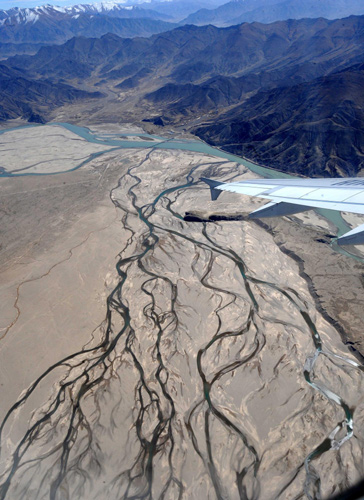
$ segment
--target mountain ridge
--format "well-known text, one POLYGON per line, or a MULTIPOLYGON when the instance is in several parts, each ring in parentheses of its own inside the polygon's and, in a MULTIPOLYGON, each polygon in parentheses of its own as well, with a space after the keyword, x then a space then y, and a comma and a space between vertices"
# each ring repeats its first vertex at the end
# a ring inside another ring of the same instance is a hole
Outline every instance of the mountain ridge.
MULTIPOLYGON (((364 59, 364 16, 351 16, 342 20, 310 19, 281 21, 270 24, 249 23, 223 28, 210 25, 201 27, 187 25, 147 38, 121 38, 110 33, 98 38, 75 37, 60 46, 42 47, 35 56, 16 56, 8 59, 4 64, 15 71, 22 72, 27 79, 33 81, 48 80, 55 84, 64 83, 91 93, 97 90, 107 96, 102 105, 94 107, 97 119, 143 121, 186 128, 213 144, 282 170, 288 162, 292 171, 336 175, 340 173, 357 173, 363 168, 362 157, 364 138, 354 123, 364 121, 361 111, 362 98, 359 92, 364 84, 362 66, 364 59), (334 146, 328 147, 330 130, 345 154, 340 155, 334 146), (319 96, 324 100, 328 115, 323 117, 319 96), (345 99, 334 86, 342 85, 347 92, 345 99), (317 155, 312 156, 307 149, 310 140, 317 155), (345 127, 345 133, 340 135, 340 127, 345 127)), ((83 105, 81 114, 86 117, 91 111, 83 105)))
POLYGON ((65 17, 61 22, 56 18, 48 18, 41 20, 34 24, 30 23, 25 25, 10 24, 10 25, 5 24, 0 27, 1 44, 3 57, 8 53, 15 50, 17 45, 26 45, 35 46, 41 44, 41 46, 58 44, 59 45, 76 36, 93 37, 100 37, 108 33, 112 33, 124 38, 140 36, 146 37, 172 29, 178 25, 163 21, 143 18, 125 18, 111 17, 100 15, 94 16, 87 14, 81 14, 76 17, 65 17))
POLYGON ((22 73, 8 67, 4 65, 0 64, 0 120, 8 120, 20 117, 29 121, 36 121, 42 123, 46 121, 43 115, 44 111, 47 115, 50 110, 65 103, 73 102, 77 100, 90 99, 96 99, 102 97, 101 92, 89 92, 61 83, 56 84, 45 80, 34 80, 26 78, 22 73))
POLYGON ((301 2, 294 0, 260 0, 256 1, 252 0, 233 0, 214 9, 202 9, 186 17, 182 22, 188 24, 204 25, 210 23, 220 27, 249 22, 271 23, 281 20, 310 18, 312 19, 322 17, 329 19, 335 19, 347 17, 351 15, 364 15, 364 0, 324 0, 326 1, 308 0, 301 2))
POLYGON ((136 6, 121 6, 115 3, 107 3, 109 10, 96 4, 82 4, 69 7, 57 7, 49 5, 27 9, 14 8, 7 11, 0 11, 0 37, 1 41, 0 52, 2 59, 17 53, 35 53, 39 45, 43 46, 63 43, 75 36, 98 37, 110 32, 124 37, 147 36, 169 30, 178 25, 170 22, 170 16, 136 6))
MULTIPOLYGON (((133 63, 139 72, 141 66, 151 69, 159 69, 167 65, 166 77, 184 83, 191 83, 214 76, 242 76, 252 72, 268 71, 292 68, 297 72, 297 67, 310 65, 313 72, 310 78, 359 62, 364 45, 364 16, 353 16, 342 20, 329 21, 325 19, 293 21, 281 21, 267 25, 256 23, 220 28, 211 25, 200 27, 186 25, 164 33, 145 38, 124 39, 108 33, 99 38, 74 37, 61 46, 42 47, 35 56, 16 56, 8 59, 6 64, 54 79, 65 78, 65 68, 60 66, 62 59, 73 60, 83 64, 90 75, 95 69, 100 77, 110 77, 109 73, 133 63), (197 66, 195 75, 192 66, 197 66)), ((75 75, 71 72, 68 76, 71 78, 75 75)))
POLYGON ((330 75, 289 87, 282 87, 258 93, 211 123, 203 125, 193 130, 196 135, 210 143, 232 153, 247 157, 280 170, 312 176, 356 176, 364 167, 364 92, 364 61, 363 63, 330 75))

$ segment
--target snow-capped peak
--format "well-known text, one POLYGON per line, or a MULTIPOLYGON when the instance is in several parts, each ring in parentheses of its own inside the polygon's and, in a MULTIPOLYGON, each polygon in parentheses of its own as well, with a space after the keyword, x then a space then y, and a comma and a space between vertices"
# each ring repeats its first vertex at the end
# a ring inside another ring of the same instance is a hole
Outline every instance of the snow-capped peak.
POLYGON ((108 12, 116 14, 119 11, 129 11, 140 8, 136 4, 148 2, 148 0, 121 0, 117 1, 109 0, 87 4, 79 4, 66 7, 55 6, 48 4, 43 5, 32 8, 22 8, 16 7, 6 11, 4 10, 0 10, 0 26, 8 23, 15 24, 20 24, 35 23, 41 18, 45 16, 56 17, 58 20, 61 15, 76 17, 76 15, 87 14, 107 14, 108 12))
POLYGON ((126 0, 122 2, 106 1, 97 3, 87 4, 81 4, 68 7, 65 8, 65 11, 70 12, 105 12, 110 11, 116 9, 121 9, 125 8, 124 3, 126 3, 126 0))

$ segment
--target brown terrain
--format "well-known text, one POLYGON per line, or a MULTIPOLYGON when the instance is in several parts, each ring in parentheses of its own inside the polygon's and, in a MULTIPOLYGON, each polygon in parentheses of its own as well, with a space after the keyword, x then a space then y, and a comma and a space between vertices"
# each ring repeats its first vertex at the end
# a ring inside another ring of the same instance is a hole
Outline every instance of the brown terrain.
MULTIPOLYGON (((226 194, 211 203, 208 189, 198 181, 201 175, 225 180, 255 176, 247 167, 207 154, 157 148, 121 149, 112 148, 76 170, 59 174, 60 164, 65 172, 99 148, 60 127, 41 126, 0 135, 4 164, 14 169, 7 134, 12 134, 19 157, 18 177, 1 177, 1 374, 1 474, 0 499, 187 498, 327 498, 363 478, 364 418, 361 315, 363 297, 362 276, 364 268, 359 246, 355 258, 339 254, 329 242, 336 228, 315 212, 262 224, 246 220, 208 223, 187 222, 182 219, 187 209, 205 217, 211 214, 247 214, 262 202, 256 199, 226 194), (358 352, 352 352, 342 341, 351 340, 358 352), (59 172, 53 175, 19 176, 32 173, 59 172)), ((135 141, 142 131, 136 127, 105 125, 91 127, 100 134, 131 134, 135 141)))

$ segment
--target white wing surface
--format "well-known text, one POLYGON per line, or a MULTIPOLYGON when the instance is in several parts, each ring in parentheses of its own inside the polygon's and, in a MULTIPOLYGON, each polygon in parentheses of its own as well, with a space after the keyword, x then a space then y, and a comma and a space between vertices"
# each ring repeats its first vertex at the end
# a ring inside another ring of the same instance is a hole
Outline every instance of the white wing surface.
MULTIPOLYGON (((293 214, 314 208, 322 208, 364 214, 364 178, 298 179, 263 179, 223 183, 210 179, 200 178, 210 186, 212 199, 216 199, 224 191, 259 197, 269 200, 268 204, 250 214, 252 218, 259 218, 280 216, 293 214)), ((351 231, 338 239, 339 244, 364 244, 364 225, 351 231)))

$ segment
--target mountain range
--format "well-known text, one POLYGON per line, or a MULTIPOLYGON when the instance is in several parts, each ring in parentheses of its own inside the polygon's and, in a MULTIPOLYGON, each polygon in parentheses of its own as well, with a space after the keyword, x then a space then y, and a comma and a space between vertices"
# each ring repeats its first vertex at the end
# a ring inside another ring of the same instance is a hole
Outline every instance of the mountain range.
POLYGON ((105 3, 86 4, 82 4, 65 7, 59 7, 48 4, 32 8, 21 8, 17 7, 7 10, 0 10, 0 21, 1 25, 16 25, 34 24, 45 19, 57 19, 60 21, 68 17, 75 17, 82 14, 95 15, 106 15, 110 17, 123 18, 146 18, 167 20, 172 17, 155 11, 149 8, 146 9, 138 5, 127 6, 116 2, 103 2, 105 3))
POLYGON ((178 25, 164 21, 170 17, 162 14, 135 6, 129 8, 116 6, 108 10, 101 8, 97 10, 93 5, 83 5, 66 8, 53 7, 48 5, 31 9, 12 9, 8 11, 0 11, 0 54, 3 59, 15 54, 36 53, 41 46, 63 43, 75 36, 99 37, 107 33, 113 33, 123 37, 147 36, 169 30, 178 25))
MULTIPOLYGON (((315 175, 356 175, 363 166, 363 110, 364 16, 352 16, 341 20, 309 19, 281 21, 270 24, 246 23, 226 28, 187 25, 147 38, 123 38, 110 34, 97 38, 76 37, 59 46, 43 47, 35 56, 14 56, 3 63, 4 67, 34 84, 41 81, 53 84, 60 93, 61 85, 67 85, 64 98, 59 94, 53 105, 65 105, 77 98, 81 104, 86 99, 103 99, 96 120, 119 120, 121 116, 137 121, 147 120, 186 128, 210 143, 279 169, 315 175), (79 97, 70 90, 86 92, 79 97)), ((25 103, 45 120, 52 118, 52 108, 40 107, 29 92, 25 103)), ((9 115, 9 93, 8 100, 2 103, 1 117, 9 115)), ((12 115, 22 116, 22 111, 11 108, 12 115)), ((84 105, 81 113, 87 117, 90 110, 84 105)))
POLYGON ((145 82, 150 89, 155 85, 161 88, 163 82, 180 84, 189 83, 200 84, 215 76, 240 77, 244 76, 247 82, 255 79, 255 83, 250 83, 249 92, 270 85, 275 86, 290 85, 315 78, 362 61, 364 41, 364 16, 353 16, 342 20, 331 21, 320 19, 291 20, 267 25, 255 23, 238 25, 223 29, 212 26, 183 26, 167 32, 146 38, 125 39, 110 34, 97 38, 76 37, 60 46, 42 47, 35 56, 16 56, 8 59, 7 64, 35 75, 50 78, 55 81, 59 78, 72 79, 76 77, 89 78, 92 85, 100 79, 104 79, 116 85, 146 69, 154 72, 153 79, 146 75, 145 82))
POLYGON ((112 1, 90 4, 80 4, 67 7, 59 7, 48 5, 31 8, 13 8, 9 10, 0 10, 0 59, 19 54, 35 54, 41 46, 63 43, 75 36, 99 37, 110 32, 123 37, 148 36, 173 29, 177 24, 181 26, 187 24, 202 25, 229 26, 254 21, 268 23, 279 20, 323 17, 329 19, 364 14, 364 0, 327 0, 323 1, 311 0, 304 2, 297 0, 235 0, 223 4, 223 0, 175 0, 163 1, 153 0, 149 2, 137 2, 137 4, 119 3, 112 1))
POLYGON ((96 16, 91 16, 87 14, 81 14, 73 17, 67 16, 63 17, 61 22, 58 18, 49 17, 43 18, 36 23, 18 24, 5 24, 0 27, 2 56, 9 56, 15 53, 30 53, 34 48, 34 53, 42 46, 46 45, 61 44, 75 36, 95 37, 99 37, 107 33, 112 33, 124 37, 147 36, 169 30, 177 25, 163 21, 150 19, 136 18, 120 18, 104 16, 100 15, 96 16), (23 49, 18 45, 22 44, 23 49))
POLYGON ((323 17, 327 19, 332 19, 343 18, 352 15, 360 15, 364 14, 364 0, 306 0, 303 2, 296 0, 233 0, 214 9, 200 9, 183 20, 183 23, 199 25, 213 24, 217 26, 228 26, 245 22, 255 22, 270 23, 280 20, 310 18, 316 18, 323 17))

